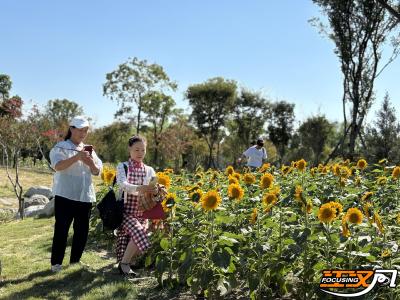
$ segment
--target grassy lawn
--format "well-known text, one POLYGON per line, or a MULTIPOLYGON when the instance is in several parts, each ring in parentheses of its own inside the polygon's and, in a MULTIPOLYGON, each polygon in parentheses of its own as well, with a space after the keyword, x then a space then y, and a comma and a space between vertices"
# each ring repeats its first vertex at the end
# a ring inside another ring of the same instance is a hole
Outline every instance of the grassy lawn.
POLYGON ((0 224, 0 258, 2 265, 2 270, 0 278, 0 299, 88 299, 192 299, 187 295, 183 295, 171 290, 162 290, 157 287, 157 283, 148 270, 139 270, 139 277, 134 279, 124 279, 118 272, 114 265, 115 259, 113 254, 97 248, 95 241, 91 237, 81 260, 82 264, 69 266, 68 263, 69 259, 70 247, 67 248, 63 269, 60 273, 55 274, 50 271, 50 253, 54 219, 38 219, 28 218, 22 221, 16 221, 0 224))
MULTIPOLYGON (((45 170, 31 169, 26 168, 19 170, 19 176, 20 182, 23 188, 23 192, 26 192, 30 187, 39 185, 44 186, 51 187, 53 179, 53 172, 45 170)), ((6 169, 0 166, 0 198, 16 198, 13 188, 7 177, 6 169)), ((100 176, 93 176, 95 187, 101 182, 100 176)), ((15 169, 9 169, 11 176, 14 181, 15 175, 15 169)), ((1 209, 1 203, 0 206, 1 209)))

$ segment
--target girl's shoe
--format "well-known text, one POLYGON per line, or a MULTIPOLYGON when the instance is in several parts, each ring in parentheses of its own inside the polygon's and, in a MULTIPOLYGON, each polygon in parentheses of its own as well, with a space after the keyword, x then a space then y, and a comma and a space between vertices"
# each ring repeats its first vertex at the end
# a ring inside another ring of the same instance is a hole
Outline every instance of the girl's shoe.
POLYGON ((51 266, 51 271, 55 273, 60 272, 62 270, 62 266, 60 264, 56 264, 51 266))
POLYGON ((118 269, 121 275, 132 277, 135 277, 137 274, 130 269, 130 264, 128 263, 121 263, 121 261, 118 265, 118 269))

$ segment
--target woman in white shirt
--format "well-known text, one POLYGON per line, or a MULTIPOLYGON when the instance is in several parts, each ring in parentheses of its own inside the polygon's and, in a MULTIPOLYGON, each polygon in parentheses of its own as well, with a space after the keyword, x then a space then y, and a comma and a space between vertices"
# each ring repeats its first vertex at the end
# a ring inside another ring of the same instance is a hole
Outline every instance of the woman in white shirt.
POLYGON ((87 135, 89 127, 89 123, 87 119, 81 116, 77 116, 71 120, 69 129, 64 141, 58 142, 50 152, 51 165, 56 172, 54 176, 53 185, 53 194, 55 197, 55 222, 51 258, 51 270, 55 272, 60 271, 65 252, 69 229, 73 220, 74 231, 70 259, 71 264, 79 262, 86 245, 89 227, 89 221, 92 205, 95 200, 95 193, 92 181, 92 175, 99 175, 102 167, 102 163, 90 146, 85 148, 85 144, 83 142, 87 135))

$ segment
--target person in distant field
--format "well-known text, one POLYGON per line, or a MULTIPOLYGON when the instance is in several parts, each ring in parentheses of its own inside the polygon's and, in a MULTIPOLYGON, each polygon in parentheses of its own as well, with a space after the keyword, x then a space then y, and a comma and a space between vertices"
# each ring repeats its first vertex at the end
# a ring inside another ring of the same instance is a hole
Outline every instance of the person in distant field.
POLYGON ((244 152, 243 151, 242 157, 238 159, 238 163, 241 163, 244 159, 248 159, 247 160, 246 166, 250 168, 250 170, 254 171, 256 169, 262 166, 263 162, 267 159, 267 153, 265 148, 264 147, 264 141, 260 138, 259 138, 254 145, 250 147, 244 152))
POLYGON ((50 152, 51 167, 55 170, 53 185, 53 193, 55 197, 54 203, 55 207, 55 218, 54 233, 51 254, 51 271, 56 272, 61 270, 67 244, 68 232, 72 222, 74 231, 70 259, 70 264, 79 263, 87 241, 92 203, 96 201, 96 197, 94 187, 92 183, 92 176, 98 176, 102 168, 102 163, 96 154, 91 145, 85 145, 84 141, 88 133, 89 127, 89 122, 85 117, 77 116, 70 121, 68 132, 63 141, 57 143, 50 152))

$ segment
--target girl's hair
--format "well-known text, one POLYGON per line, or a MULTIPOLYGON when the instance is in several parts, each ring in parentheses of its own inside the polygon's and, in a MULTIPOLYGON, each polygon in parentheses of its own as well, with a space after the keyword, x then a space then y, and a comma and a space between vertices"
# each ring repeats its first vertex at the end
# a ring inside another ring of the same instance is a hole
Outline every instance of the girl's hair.
POLYGON ((129 147, 130 147, 137 142, 143 142, 146 146, 146 142, 145 138, 141 136, 136 135, 129 138, 128 143, 129 147))
POLYGON ((65 137, 64 136, 64 141, 65 141, 71 138, 72 132, 71 131, 71 127, 74 128, 76 127, 74 126, 70 126, 68 129, 68 131, 65 137))

